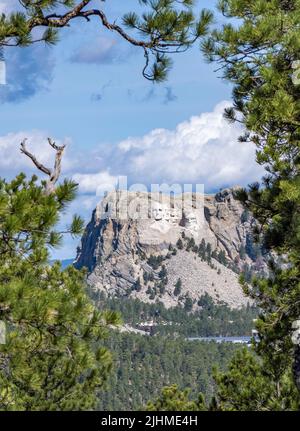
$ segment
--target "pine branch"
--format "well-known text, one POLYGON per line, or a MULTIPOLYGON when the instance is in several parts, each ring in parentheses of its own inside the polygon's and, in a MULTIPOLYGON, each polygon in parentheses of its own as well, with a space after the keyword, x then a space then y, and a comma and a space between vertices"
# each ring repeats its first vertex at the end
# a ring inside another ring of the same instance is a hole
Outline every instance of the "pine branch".
POLYGON ((103 27, 117 34, 129 43, 144 50, 146 61, 146 66, 143 70, 143 74, 146 79, 156 81, 161 81, 165 79, 171 62, 165 55, 183 52, 193 45, 200 37, 205 35, 213 18, 211 12, 203 10, 198 21, 194 16, 191 9, 193 1, 171 1, 143 2, 150 7, 151 12, 144 13, 140 19, 136 14, 130 13, 123 17, 123 26, 109 20, 101 8, 85 9, 91 2, 91 0, 82 0, 76 6, 62 2, 69 9, 64 13, 58 13, 53 10, 56 4, 38 4, 30 1, 22 3, 26 13, 17 13, 3 19, 3 29, 0 36, 0 46, 12 46, 29 45, 43 40, 47 43, 55 43, 57 39, 57 29, 70 26, 71 22, 79 18, 89 21, 94 17, 98 19, 103 27), (43 35, 33 38, 34 30, 42 27, 48 28, 43 35), (130 34, 125 28, 141 34, 140 38, 130 34), (149 61, 151 55, 153 63, 150 68, 149 61), (184 9, 182 10, 173 3, 177 3, 184 9))

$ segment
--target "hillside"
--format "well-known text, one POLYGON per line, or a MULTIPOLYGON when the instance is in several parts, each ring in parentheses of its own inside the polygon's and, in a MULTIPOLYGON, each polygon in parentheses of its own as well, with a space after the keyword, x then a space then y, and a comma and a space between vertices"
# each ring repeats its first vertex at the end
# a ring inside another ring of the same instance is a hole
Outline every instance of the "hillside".
POLYGON ((182 338, 158 337, 145 337, 134 334, 125 334, 113 333, 106 344, 114 353, 114 371, 111 375, 106 390, 100 393, 98 408, 101 411, 124 411, 141 409, 149 400, 156 397, 164 386, 176 383, 182 389, 188 387, 191 391, 190 396, 196 398, 201 391, 208 401, 214 395, 215 387, 212 375, 212 371, 215 365, 221 370, 225 370, 231 357, 241 347, 230 343, 217 344, 213 342, 205 343, 194 341, 187 341, 182 338))

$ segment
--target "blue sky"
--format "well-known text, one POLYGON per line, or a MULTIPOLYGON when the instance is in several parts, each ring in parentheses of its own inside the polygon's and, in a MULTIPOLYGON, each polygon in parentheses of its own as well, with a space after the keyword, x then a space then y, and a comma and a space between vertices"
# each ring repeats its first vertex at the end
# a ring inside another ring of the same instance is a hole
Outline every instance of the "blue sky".
MULTIPOLYGON (((241 129, 236 126, 229 126, 222 118, 222 113, 231 96, 231 88, 214 73, 215 66, 206 64, 197 46, 185 53, 173 57, 174 65, 167 82, 156 86, 142 78, 141 71, 144 63, 143 52, 128 45, 117 36, 100 27, 97 22, 78 21, 61 33, 61 42, 53 48, 37 45, 27 49, 6 48, 7 73, 8 85, 0 87, 0 148, 2 152, 0 163, 1 176, 11 177, 21 170, 31 173, 32 169, 28 161, 23 159, 18 150, 20 139, 28 136, 28 144, 46 163, 50 163, 51 155, 46 142, 47 135, 68 145, 63 174, 75 178, 80 184, 80 195, 70 209, 70 213, 77 211, 88 220, 95 205, 100 198, 96 194, 95 183, 114 183, 118 175, 127 175, 129 183, 138 182, 146 184, 153 182, 204 182, 207 192, 238 184, 244 185, 256 179, 260 170, 254 163, 254 148, 236 142, 241 129)), ((105 7, 108 17, 112 20, 131 10, 138 10, 137 0, 115 1, 106 1, 105 7)), ((74 257, 76 242, 66 239, 64 246, 53 255, 58 258, 74 257)), ((215 2, 199 0, 198 7, 212 8, 215 2)), ((14 2, 0 1, 0 11, 9 4, 12 8, 14 2)))

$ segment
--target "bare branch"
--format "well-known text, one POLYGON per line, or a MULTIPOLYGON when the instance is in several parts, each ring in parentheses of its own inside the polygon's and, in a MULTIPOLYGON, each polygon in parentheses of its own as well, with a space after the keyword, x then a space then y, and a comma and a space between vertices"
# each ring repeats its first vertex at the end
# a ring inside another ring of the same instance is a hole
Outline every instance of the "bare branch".
POLYGON ((49 179, 46 183, 46 194, 52 194, 55 190, 55 185, 59 178, 61 171, 61 165, 63 154, 66 145, 59 146, 50 138, 48 138, 48 143, 56 152, 54 167, 53 169, 48 168, 38 161, 36 157, 26 149, 26 138, 20 145, 20 151, 32 160, 32 161, 37 168, 39 170, 45 174, 48 175, 49 179))
POLYGON ((32 160, 32 161, 37 168, 44 173, 49 176, 51 175, 51 170, 49 169, 39 162, 38 161, 34 155, 27 150, 25 145, 27 140, 28 139, 24 139, 22 143, 21 142, 21 147, 20 151, 32 160))

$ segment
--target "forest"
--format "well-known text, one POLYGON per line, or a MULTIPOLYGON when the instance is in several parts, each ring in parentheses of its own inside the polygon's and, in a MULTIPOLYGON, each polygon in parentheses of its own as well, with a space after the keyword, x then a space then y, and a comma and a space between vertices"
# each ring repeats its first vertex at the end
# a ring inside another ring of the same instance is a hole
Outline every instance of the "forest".
POLYGON ((105 345, 113 354, 113 372, 105 389, 100 395, 99 410, 135 410, 142 409, 148 401, 156 398, 164 387, 175 384, 182 390, 189 387, 189 398, 194 399, 202 392, 208 403, 214 395, 216 387, 213 376, 213 371, 216 366, 220 371, 225 371, 228 364, 233 355, 242 346, 230 343, 222 343, 186 340, 190 337, 223 336, 251 336, 251 332, 255 325, 253 321, 257 316, 258 310, 254 307, 245 307, 241 309, 232 309, 225 305, 216 305, 210 296, 206 294, 201 297, 201 311, 191 312, 180 306, 166 309, 162 303, 148 304, 136 299, 126 298, 107 298, 102 294, 98 306, 112 310, 122 316, 122 322, 127 324, 134 328, 141 328, 140 323, 149 321, 154 323, 147 335, 143 335, 125 332, 114 331, 105 345))
POLYGON ((215 304, 211 297, 207 294, 203 295, 198 301, 201 306, 200 310, 193 312, 187 311, 184 307, 178 306, 167 309, 162 302, 157 302, 153 304, 145 303, 137 299, 132 299, 127 297, 119 298, 105 298, 105 295, 100 295, 101 299, 97 304, 100 309, 108 309, 117 313, 122 316, 123 322, 135 328, 141 328, 140 323, 152 321, 155 325, 151 331, 151 335, 179 335, 187 337, 208 336, 250 336, 255 324, 254 322, 257 317, 259 312, 257 308, 249 305, 240 309, 233 309, 225 304, 215 304))
POLYGON ((163 387, 176 383, 180 389, 190 388, 190 398, 196 398, 200 392, 204 394, 208 402, 215 393, 215 385, 213 377, 213 370, 215 366, 224 371, 233 354, 242 347, 229 343, 187 341, 181 337, 156 336, 152 337, 140 335, 114 332, 107 343, 107 347, 113 352, 113 371, 107 385, 100 394, 97 409, 108 411, 123 411, 143 409, 147 402, 157 397, 163 387))

